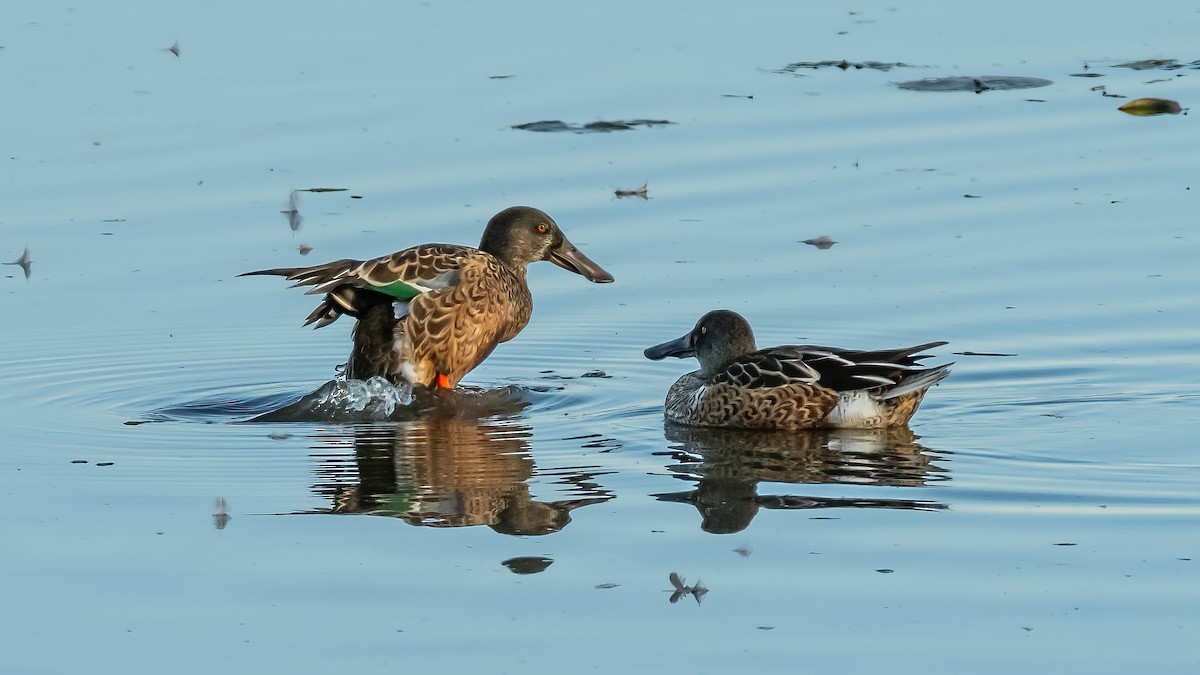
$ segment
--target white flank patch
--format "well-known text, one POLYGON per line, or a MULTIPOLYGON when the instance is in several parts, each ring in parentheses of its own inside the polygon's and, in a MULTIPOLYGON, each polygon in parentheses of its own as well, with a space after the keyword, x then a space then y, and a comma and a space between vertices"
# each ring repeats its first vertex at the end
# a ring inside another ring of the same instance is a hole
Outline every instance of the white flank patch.
POLYGON ((883 425, 883 409, 878 400, 862 390, 841 393, 836 406, 825 418, 825 423, 830 427, 856 429, 877 428, 883 425))

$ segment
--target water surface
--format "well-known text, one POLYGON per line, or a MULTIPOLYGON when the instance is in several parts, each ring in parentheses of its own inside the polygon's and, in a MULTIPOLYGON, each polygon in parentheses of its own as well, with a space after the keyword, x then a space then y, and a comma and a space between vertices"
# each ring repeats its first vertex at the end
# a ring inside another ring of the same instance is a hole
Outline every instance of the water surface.
POLYGON ((1168 2, 1105 8, 1080 3, 755 5, 613 3, 586 11, 564 4, 403 3, 366 7, 300 3, 283 12, 228 3, 185 9, 133 2, 103 8, 44 3, 12 8, 0 37, 6 128, 0 183, 0 261, 31 253, 31 275, 0 267, 5 352, 1 502, 5 672, 289 670, 299 672, 391 667, 536 673, 586 670, 828 672, 1195 671, 1200 470, 1192 428, 1198 404, 1196 115, 1126 116, 1117 106, 1141 96, 1200 102, 1194 47, 1200 13, 1168 2), (378 255, 426 241, 474 243, 490 214, 515 203, 543 207, 617 283, 598 287, 548 264, 529 270, 537 307, 530 327, 471 374, 462 407, 394 422, 246 422, 299 399, 332 379, 349 348, 348 321, 315 332, 299 327, 314 300, 274 280, 234 278, 246 270, 378 255), (938 360, 957 362, 905 432, 799 436, 704 433, 663 427, 661 397, 689 363, 645 361, 641 349, 682 333, 716 306, 746 314, 763 344, 812 343, 875 349, 949 339, 938 360), (899 82, 946 77, 1048 79, 1037 89, 908 91, 899 82), (515 127, 550 119, 573 125, 645 119, 672 122, 599 133, 540 133, 515 127), (710 590, 672 605, 671 571, 710 590), (649 199, 617 199, 613 190, 646 184, 649 199), (787 67, 844 60, 897 67, 787 67), (838 242, 825 250, 802 243, 824 235, 838 242))

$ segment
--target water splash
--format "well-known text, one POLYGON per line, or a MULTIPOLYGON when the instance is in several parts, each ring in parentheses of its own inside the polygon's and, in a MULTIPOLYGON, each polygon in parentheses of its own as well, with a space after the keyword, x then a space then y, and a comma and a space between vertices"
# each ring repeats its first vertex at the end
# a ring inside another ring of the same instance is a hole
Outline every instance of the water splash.
POLYGON ((406 418, 417 411, 413 390, 409 385, 395 386, 383 378, 378 376, 365 380, 332 380, 296 401, 279 409, 258 416, 249 421, 256 422, 335 421, 343 422, 380 421, 406 418))

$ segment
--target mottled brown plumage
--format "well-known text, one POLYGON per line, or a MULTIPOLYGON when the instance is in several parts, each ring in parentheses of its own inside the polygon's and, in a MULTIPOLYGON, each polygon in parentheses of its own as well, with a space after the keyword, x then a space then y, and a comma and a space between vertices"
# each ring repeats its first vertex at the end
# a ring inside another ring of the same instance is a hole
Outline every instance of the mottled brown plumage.
POLYGON ((531 319, 532 300, 525 276, 528 263, 545 259, 597 283, 612 282, 612 277, 572 245, 548 215, 531 207, 511 207, 490 219, 478 248, 448 244, 425 244, 367 261, 345 259, 311 267, 268 269, 245 274, 284 276, 299 286, 312 286, 306 293, 326 295, 304 324, 328 325, 344 314, 357 318, 352 349, 346 368, 347 378, 363 379, 380 375, 397 384, 404 382, 435 388, 452 388, 500 344, 515 337, 531 319))
POLYGON ((669 356, 698 358, 701 368, 678 379, 668 391, 664 407, 667 420, 694 426, 758 429, 875 428, 904 425, 915 413, 927 389, 949 374, 948 364, 932 368, 920 367, 921 352, 946 343, 936 342, 903 349, 864 351, 816 346, 784 346, 757 350, 749 324, 739 314, 726 310, 716 310, 703 316, 689 334, 646 350, 646 357, 657 360, 669 356))

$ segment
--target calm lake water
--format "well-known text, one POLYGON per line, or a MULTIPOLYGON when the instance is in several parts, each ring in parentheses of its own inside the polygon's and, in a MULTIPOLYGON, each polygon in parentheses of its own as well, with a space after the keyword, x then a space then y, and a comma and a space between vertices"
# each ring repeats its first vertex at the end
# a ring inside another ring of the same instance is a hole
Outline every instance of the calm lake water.
POLYGON ((1194 427, 1200 406, 1197 115, 1127 116, 1117 106, 1143 96, 1200 104, 1200 11, 1171 2, 1095 7, 1090 3, 619 3, 598 4, 453 2, 344 5, 300 1, 282 9, 213 2, 184 9, 137 1, 111 7, 34 3, 8 7, 0 34, 4 124, 0 179, 0 260, 16 261, 29 246, 32 272, 0 267, 3 348, 0 593, 0 669, 7 673, 337 671, 391 668, 517 672, 1196 672, 1200 664, 1200 464, 1194 427), (473 244, 490 215, 514 203, 542 207, 617 283, 600 287, 545 263, 530 268, 536 308, 530 327, 468 376, 457 411, 388 423, 242 422, 295 401, 333 378, 349 347, 349 321, 315 332, 300 327, 314 300, 276 280, 234 278, 245 270, 375 256, 431 240, 473 244), (935 361, 956 361, 952 376, 932 391, 908 430, 826 436, 699 433, 662 426, 662 395, 693 362, 646 362, 640 350, 686 332, 703 312, 720 306, 746 314, 764 345, 803 342, 875 349, 949 339, 935 361), (898 83, 944 77, 1049 79, 1043 88, 941 92, 902 90, 898 83), (670 121, 607 133, 536 132, 514 126, 556 120, 577 127, 601 121, 670 121), (710 590, 671 604, 671 571, 710 590), (298 192, 299 223, 285 215, 293 189, 346 188, 343 192, 298 192), (822 235, 838 242, 825 250, 801 242, 822 235), (649 199, 613 195, 646 184, 649 199))

